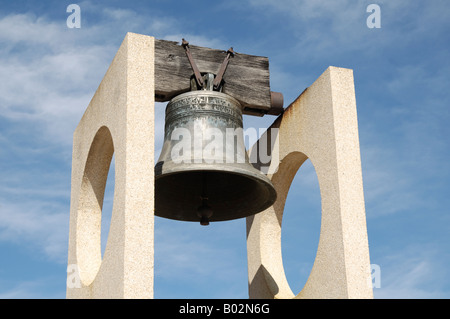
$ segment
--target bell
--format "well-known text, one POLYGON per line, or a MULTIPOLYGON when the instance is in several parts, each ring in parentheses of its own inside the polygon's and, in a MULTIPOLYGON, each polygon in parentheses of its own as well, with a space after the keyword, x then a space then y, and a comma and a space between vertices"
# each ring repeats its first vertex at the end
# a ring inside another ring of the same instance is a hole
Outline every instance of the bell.
POLYGON ((249 162, 244 143, 242 112, 242 107, 236 99, 224 93, 210 89, 190 91, 176 96, 166 105, 164 141, 160 156, 155 167, 155 216, 184 221, 195 221, 205 225, 215 221, 225 221, 249 216, 258 213, 271 206, 276 201, 276 191, 267 176, 252 166, 249 162))

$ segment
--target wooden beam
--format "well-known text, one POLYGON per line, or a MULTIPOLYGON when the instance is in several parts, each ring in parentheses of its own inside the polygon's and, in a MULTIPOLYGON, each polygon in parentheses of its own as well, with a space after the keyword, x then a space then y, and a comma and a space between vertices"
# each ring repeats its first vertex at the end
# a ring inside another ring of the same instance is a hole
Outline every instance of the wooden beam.
MULTIPOLYGON (((226 93, 235 98, 240 102, 244 109, 244 114, 259 115, 270 114, 271 102, 269 62, 267 57, 249 55, 235 52, 235 55, 230 60, 223 78, 224 82, 222 92, 226 93)), ((169 101, 172 98, 177 95, 190 90, 190 79, 193 74, 192 69, 184 49, 181 44, 174 41, 160 40, 155 39, 155 100, 159 102, 169 101)), ((201 72, 217 73, 226 55, 227 48, 223 50, 212 49, 193 45, 189 45, 192 56, 201 72)))

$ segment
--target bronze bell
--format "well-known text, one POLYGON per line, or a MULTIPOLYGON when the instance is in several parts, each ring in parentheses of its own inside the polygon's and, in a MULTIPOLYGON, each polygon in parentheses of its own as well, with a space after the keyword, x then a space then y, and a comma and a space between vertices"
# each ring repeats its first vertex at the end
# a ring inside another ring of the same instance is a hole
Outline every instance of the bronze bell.
POLYGON ((252 166, 249 162, 244 143, 242 109, 240 103, 234 98, 221 92, 212 90, 213 75, 205 75, 206 89, 189 91, 173 98, 167 105, 166 110, 164 142, 160 156, 155 167, 155 216, 184 221, 199 221, 203 225, 208 225, 210 221, 225 221, 253 215, 271 206, 276 201, 276 191, 267 176, 252 166))

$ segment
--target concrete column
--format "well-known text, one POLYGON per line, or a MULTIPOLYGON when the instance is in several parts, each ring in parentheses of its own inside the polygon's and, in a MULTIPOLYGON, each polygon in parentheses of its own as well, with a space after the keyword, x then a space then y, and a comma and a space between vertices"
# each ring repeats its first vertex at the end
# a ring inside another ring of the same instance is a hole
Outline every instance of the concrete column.
POLYGON ((273 150, 272 159, 278 158, 279 162, 272 160, 269 175, 278 193, 278 199, 273 206, 261 213, 247 218, 247 242, 250 298, 373 298, 371 283, 371 277, 360 155, 353 70, 334 67, 329 67, 305 92, 298 97, 274 123, 271 128, 278 128, 278 147, 273 150), (295 297, 286 279, 282 262, 281 249, 281 226, 285 201, 293 178, 304 161, 309 158, 317 172, 321 196, 322 217, 319 243, 312 271, 302 291, 295 297))
POLYGON ((153 298, 154 238, 154 37, 128 33, 125 38, 78 125, 74 133, 71 190, 70 221, 68 263, 67 298, 153 298), (106 248, 102 259, 100 243, 102 205, 108 171, 113 153, 115 157, 115 180, 113 210, 106 248))

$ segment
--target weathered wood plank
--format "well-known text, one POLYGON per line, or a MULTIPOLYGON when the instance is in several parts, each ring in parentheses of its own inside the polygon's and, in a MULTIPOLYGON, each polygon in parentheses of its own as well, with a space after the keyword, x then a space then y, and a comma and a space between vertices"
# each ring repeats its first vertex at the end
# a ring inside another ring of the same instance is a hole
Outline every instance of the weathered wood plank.
MULTIPOLYGON (((235 57, 231 58, 225 73, 223 77, 224 83, 222 91, 226 93, 240 101, 244 108, 244 113, 255 115, 259 113, 264 114, 271 108, 269 62, 267 57, 256 56, 239 53, 235 53, 235 57)), ((184 49, 179 43, 173 41, 161 40, 155 39, 155 100, 161 102, 168 101, 173 97, 179 94, 190 90, 190 77, 194 74, 184 49)), ((194 60, 201 72, 217 73, 226 55, 226 50, 220 50, 197 46, 189 44, 189 47, 194 60)))

